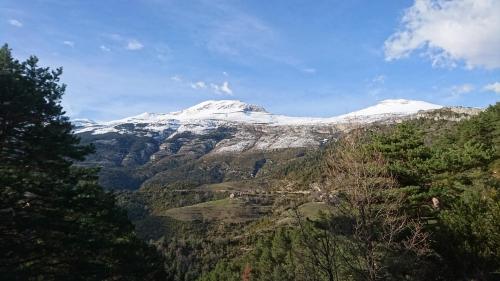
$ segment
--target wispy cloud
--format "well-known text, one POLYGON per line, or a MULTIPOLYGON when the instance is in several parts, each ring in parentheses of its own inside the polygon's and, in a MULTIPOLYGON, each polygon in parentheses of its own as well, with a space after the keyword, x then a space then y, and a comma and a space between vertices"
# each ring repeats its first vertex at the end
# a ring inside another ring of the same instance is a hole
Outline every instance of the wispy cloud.
MULTIPOLYGON (((128 37, 117 33, 105 33, 101 35, 108 40, 115 41, 113 42, 107 42, 112 44, 110 45, 118 47, 120 45, 124 47, 125 49, 134 51, 143 49, 144 48, 144 44, 138 40, 133 38, 128 37)), ((107 49, 111 49, 107 46, 101 44, 100 49, 104 51, 107 51, 107 49)))
POLYGON ((72 48, 75 46, 75 42, 71 41, 63 41, 63 44, 72 48))
POLYGON ((483 90, 486 91, 494 92, 498 94, 500 94, 500 82, 493 82, 495 83, 488 84, 483 87, 483 90))
POLYGON ((175 76, 171 76, 170 79, 176 82, 181 82, 182 80, 182 78, 178 75, 173 75, 175 76))
POLYGON ((214 84, 210 84, 211 88, 217 93, 220 94, 229 95, 233 95, 233 92, 229 85, 229 83, 228 81, 224 81, 221 85, 214 84))
POLYGON ((211 51, 228 56, 239 56, 251 54, 253 55, 260 54, 264 54, 263 51, 267 51, 273 44, 277 36, 271 27, 258 18, 248 15, 229 7, 224 7, 228 15, 237 15, 215 24, 215 28, 208 33, 208 37, 207 48, 211 51))
POLYGON ((220 83, 213 82, 200 80, 198 81, 191 81, 188 79, 184 79, 180 76, 176 74, 176 75, 170 77, 170 80, 174 81, 183 85, 191 88, 195 90, 210 90, 217 94, 228 95, 233 95, 233 91, 228 81, 227 80, 220 83))
POLYGON ((406 57, 416 50, 421 50, 421 54, 431 59, 433 66, 441 66, 454 67, 459 62, 465 62, 466 68, 483 67, 491 69, 500 67, 500 18, 500 1, 482 0, 415 0, 414 5, 406 10, 401 21, 401 28, 385 41, 385 56, 388 61, 406 57))
POLYGON ((11 25, 17 27, 23 27, 23 23, 18 20, 14 19, 9 19, 8 22, 11 25))
POLYGON ((128 40, 126 47, 126 49, 131 50, 140 50, 144 48, 144 45, 142 43, 135 39, 130 39, 132 40, 128 40))
POLYGON ((380 74, 374 77, 370 80, 366 80, 366 86, 367 92, 370 96, 375 97, 379 97, 382 93, 386 91, 384 85, 387 78, 386 75, 380 74))
MULTIPOLYGON (((111 47, 120 48, 125 48, 126 50, 135 51, 141 50, 145 48, 145 44, 137 39, 135 38, 124 35, 122 35, 118 33, 105 33, 100 35, 102 36, 102 37, 108 40, 108 41, 109 45, 104 46, 104 48, 101 47, 102 51, 103 50, 107 48, 111 48, 108 46, 111 45, 111 47), (111 42, 109 42, 110 39, 111 42)), ((156 51, 161 52, 159 53, 164 52, 163 48, 156 48, 156 51)))
POLYGON ((207 84, 203 81, 197 81, 199 82, 191 83, 191 87, 194 89, 203 89, 207 88, 207 84))
POLYGON ((469 93, 473 91, 475 89, 474 85, 466 83, 467 84, 458 85, 454 86, 451 88, 452 96, 457 97, 463 94, 469 93))
POLYGON ((112 50, 110 48, 104 45, 102 45, 98 48, 101 50, 105 52, 109 52, 112 50))
MULTIPOLYGON (((255 14, 250 13, 236 4, 230 2, 208 1, 204 1, 206 9, 208 12, 203 23, 194 23, 191 28, 197 35, 197 39, 201 45, 205 45, 208 51, 222 56, 226 59, 229 59, 247 65, 256 63, 256 59, 264 60, 268 62, 286 65, 301 71, 305 69, 313 70, 304 66, 302 61, 290 52, 289 46, 285 36, 274 25, 255 14), (204 33, 200 35, 199 29, 200 27, 205 29, 204 33)), ((198 21, 200 17, 197 13, 193 21, 198 21)))
POLYGON ((184 6, 161 2, 157 7, 169 15, 176 27, 191 39, 196 47, 201 47, 215 56, 222 60, 228 60, 246 66, 254 66, 268 63, 291 67, 301 72, 310 73, 314 72, 309 66, 305 65, 301 59, 293 52, 287 37, 277 25, 263 17, 256 11, 252 11, 234 1, 223 1, 201 0, 194 5, 188 5, 184 6))

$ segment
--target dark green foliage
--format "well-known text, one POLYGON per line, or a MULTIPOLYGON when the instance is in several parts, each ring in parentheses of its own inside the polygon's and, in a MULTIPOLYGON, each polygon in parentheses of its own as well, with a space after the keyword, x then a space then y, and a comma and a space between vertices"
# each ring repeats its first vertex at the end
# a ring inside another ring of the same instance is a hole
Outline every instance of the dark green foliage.
POLYGON ((59 103, 65 89, 65 85, 59 83, 59 77, 62 72, 60 68, 54 71, 47 68, 37 67, 38 58, 34 57, 29 58, 26 62, 21 63, 13 59, 7 46, 3 46, 0 51, 0 143, 2 164, 11 166, 20 167, 27 170, 43 172, 49 170, 68 174, 66 169, 71 163, 68 159, 80 160, 90 151, 88 147, 79 146, 77 138, 71 134, 72 127, 67 118, 63 116, 62 108, 59 103))
POLYGON ((241 276, 244 269, 241 267, 241 263, 234 262, 228 261, 220 261, 213 270, 206 274, 201 276, 199 279, 201 281, 217 281, 221 280, 230 281, 238 281, 242 280, 241 276))
MULTIPOLYGON (((224 260, 236 260, 240 252, 241 243, 234 238, 243 227, 241 224, 215 225, 209 223, 197 222, 194 225, 178 224, 176 232, 166 236, 173 237, 161 239, 166 260, 166 266, 168 279, 181 281, 196 280, 200 277, 208 274, 212 269, 217 268, 217 264, 224 260)), ((214 279, 217 280, 232 280, 230 279, 214 279)), ((240 275, 237 272, 235 276, 240 275)))
POLYGON ((375 150, 382 152, 389 164, 389 170, 403 186, 423 186, 427 182, 430 173, 429 168, 427 163, 432 156, 430 148, 424 144, 424 132, 414 124, 408 122, 398 125, 392 133, 386 134, 376 135, 374 139, 375 150))
POLYGON ((475 278, 479 280, 496 280, 493 272, 497 272, 496 278, 499 278, 498 272, 500 264, 500 199, 498 192, 490 189, 482 190, 478 186, 473 190, 466 190, 460 199, 447 210, 442 211, 440 215, 441 223, 442 227, 436 233, 436 238, 440 243, 435 244, 437 251, 443 255, 447 264, 455 270, 456 277, 475 278))
POLYGON ((294 241, 296 234, 293 233, 284 229, 279 229, 270 237, 264 237, 258 240, 255 246, 255 249, 250 258, 250 264, 253 269, 252 274, 254 280, 278 281, 291 280, 295 280, 296 271, 298 270, 296 263, 298 263, 297 258, 294 254, 293 248, 297 246, 297 241, 294 241))
POLYGON ((154 248, 147 245, 135 236, 133 227, 122 210, 116 206, 113 194, 105 193, 97 183, 97 170, 72 167, 73 161, 80 160, 91 151, 92 147, 79 145, 79 140, 71 133, 72 128, 59 103, 66 87, 58 82, 62 69, 54 71, 37 66, 37 60, 34 56, 22 63, 13 59, 8 46, 0 48, 0 241, 0 277, 4 280, 160 280, 164 277, 163 261, 154 248))
POLYGON ((284 165, 276 167, 273 171, 273 177, 282 178, 297 181, 299 186, 303 188, 314 182, 323 182, 326 176, 327 166, 325 160, 326 151, 325 148, 321 148, 315 151, 310 151, 307 153, 301 152, 297 155, 297 158, 284 165))
POLYGON ((205 281, 225 280, 232 281, 242 280, 243 272, 245 268, 251 269, 250 274, 250 280, 276 281, 297 280, 314 280, 308 278, 302 273, 303 265, 294 249, 299 248, 298 233, 287 229, 279 229, 274 232, 262 236, 253 242, 253 250, 243 257, 231 260, 223 260, 218 263, 213 270, 201 277, 200 280, 205 281), (296 276, 299 273, 301 277, 296 276))
POLYGON ((403 124, 384 134, 378 136, 375 144, 389 161, 391 169, 402 185, 412 192, 415 204, 428 223, 428 230, 433 240, 433 249, 440 258, 442 265, 442 278, 462 279, 494 280, 493 272, 500 270, 499 247, 500 235, 498 205, 499 200, 498 195, 500 183, 496 175, 498 168, 500 133, 500 104, 496 104, 476 116, 436 132, 426 132, 424 124, 417 122, 403 124), (440 205, 432 207, 431 198, 437 199, 440 205), (424 142, 430 135, 433 140, 424 142))
POLYGON ((439 214, 439 224, 440 228, 436 230, 436 248, 452 271, 455 278, 475 278, 481 280, 495 280, 500 270, 500 258, 498 250, 500 246, 499 203, 499 195, 500 182, 496 176, 498 169, 500 130, 500 104, 495 104, 476 117, 460 123, 452 133, 446 136, 437 146, 437 156, 440 163, 437 170, 434 185, 442 190, 446 191, 446 199, 439 214))
POLYGON ((270 232, 262 233, 256 239, 251 242, 252 250, 245 255, 235 259, 220 261, 210 273, 204 275, 199 279, 204 281, 213 280, 241 280, 245 268, 251 269, 250 280, 279 281, 287 281, 291 280, 302 281, 312 280, 316 281, 343 280, 352 280, 348 273, 336 262, 340 262, 340 256, 335 257, 336 245, 328 244, 334 236, 323 228, 322 224, 327 221, 325 217, 319 221, 304 221, 304 228, 292 227, 279 227, 270 232), (228 279, 215 279, 226 275, 228 279), (328 259, 332 258, 336 259, 333 263, 328 259))
POLYGON ((102 168, 99 173, 99 185, 111 190, 134 190, 138 189, 144 180, 144 177, 136 174, 132 169, 126 168, 109 167, 107 168, 102 168))

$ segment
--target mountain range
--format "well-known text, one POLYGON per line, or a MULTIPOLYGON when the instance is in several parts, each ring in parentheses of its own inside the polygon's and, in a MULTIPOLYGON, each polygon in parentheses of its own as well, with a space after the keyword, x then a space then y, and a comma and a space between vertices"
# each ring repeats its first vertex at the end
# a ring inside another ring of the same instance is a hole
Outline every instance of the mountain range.
POLYGON ((97 122, 85 119, 73 120, 75 133, 79 135, 83 143, 93 143, 97 152, 80 164, 102 167, 100 180, 102 185, 111 189, 135 189, 148 186, 164 186, 175 183, 193 185, 251 178, 256 177, 294 158, 304 155, 305 151, 318 148, 335 139, 341 134, 355 128, 399 122, 403 120, 415 118, 425 118, 457 120, 479 113, 480 109, 457 107, 446 107, 422 101, 398 99, 383 100, 373 106, 343 115, 325 118, 301 117, 291 117, 269 113, 263 107, 233 100, 206 101, 183 110, 164 114, 156 113, 146 113, 118 120, 106 122, 97 122))
POLYGON ((124 124, 148 124, 144 126, 147 130, 160 132, 167 129, 176 129, 182 131, 202 132, 213 128, 214 122, 220 125, 222 122, 248 124, 263 124, 273 126, 283 126, 324 125, 352 123, 368 123, 392 117, 401 117, 421 111, 443 108, 442 106, 421 101, 399 99, 385 100, 373 106, 361 110, 338 116, 328 118, 294 117, 273 114, 268 112, 261 106, 249 104, 236 100, 209 100, 180 111, 163 114, 145 112, 139 115, 113 121, 99 123, 86 119, 74 119, 77 133, 92 131, 95 135, 110 132, 125 132, 119 128, 124 124))

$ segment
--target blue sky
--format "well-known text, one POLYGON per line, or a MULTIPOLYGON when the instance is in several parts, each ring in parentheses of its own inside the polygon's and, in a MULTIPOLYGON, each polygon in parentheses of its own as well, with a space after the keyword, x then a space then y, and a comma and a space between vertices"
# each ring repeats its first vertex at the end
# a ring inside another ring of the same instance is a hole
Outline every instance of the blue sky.
POLYGON ((33 53, 39 57, 42 65, 64 67, 63 80, 68 86, 63 103, 70 117, 110 120, 146 112, 168 112, 178 110, 208 99, 236 99, 264 106, 270 112, 298 116, 332 116, 363 108, 384 99, 395 98, 417 99, 444 105, 459 105, 483 107, 500 99, 500 0, 401 0, 299 1, 287 0, 265 1, 212 0, 196 1, 139 0, 131 1, 107 0, 66 1, 44 0, 1 0, 0 5, 0 41, 8 43, 17 58, 24 59, 33 53))

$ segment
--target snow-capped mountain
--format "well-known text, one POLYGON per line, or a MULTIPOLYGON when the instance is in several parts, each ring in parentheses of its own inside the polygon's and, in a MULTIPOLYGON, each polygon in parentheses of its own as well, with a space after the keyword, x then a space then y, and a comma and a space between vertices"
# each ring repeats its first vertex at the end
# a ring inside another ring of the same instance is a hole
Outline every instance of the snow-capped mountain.
POLYGON ((389 123, 411 118, 449 118, 454 121, 458 118, 466 117, 476 113, 464 108, 441 108, 441 106, 421 101, 403 100, 385 100, 373 106, 343 115, 326 118, 294 117, 273 114, 266 111, 263 107, 232 100, 207 101, 183 110, 164 114, 148 113, 108 122, 96 122, 84 119, 74 120, 75 130, 84 144, 91 143, 96 147, 96 153, 89 156, 81 165, 101 166, 101 185, 111 188, 118 188, 136 189, 140 186, 163 185, 180 180, 188 180, 198 184, 229 179, 243 179, 254 177, 264 167, 271 167, 295 158, 306 150, 317 148, 334 139, 344 132, 360 126, 367 126, 373 123, 389 123))
POLYGON ((373 106, 343 115, 341 117, 373 116, 378 116, 386 114, 402 115, 413 114, 418 112, 422 110, 429 110, 442 108, 442 106, 422 101, 399 99, 388 99, 380 102, 373 106))
POLYGON ((326 118, 294 117, 273 114, 266 111, 263 107, 249 104, 234 100, 206 101, 189 108, 180 111, 163 114, 153 113, 146 113, 114 121, 99 123, 84 119, 75 121, 75 133, 80 134, 105 135, 111 133, 144 137, 151 137, 159 140, 172 138, 182 133, 188 132, 195 135, 206 135, 220 128, 230 128, 233 132, 231 136, 218 141, 211 153, 241 152, 251 150, 268 150, 299 147, 315 147, 325 142, 337 133, 358 126, 375 122, 389 122, 393 120, 407 117, 423 111, 442 108, 442 106, 420 101, 397 99, 393 100, 385 100, 373 106, 357 111, 339 116, 326 118))
POLYGON ((417 113, 422 110, 440 109, 442 106, 420 101, 397 99, 393 100, 385 100, 373 106, 357 111, 343 115, 329 118, 293 117, 273 114, 266 111, 263 107, 249 104, 234 100, 206 101, 184 110, 165 114, 145 113, 119 120, 101 123, 97 123, 90 120, 75 120, 76 133, 91 132, 95 134, 102 134, 111 132, 128 133, 126 129, 120 128, 125 124, 142 124, 142 129, 154 132, 161 132, 167 130, 192 131, 196 133, 200 133, 225 124, 241 124, 281 126, 324 126, 351 123, 369 123, 379 121, 397 116, 404 116, 417 113))

